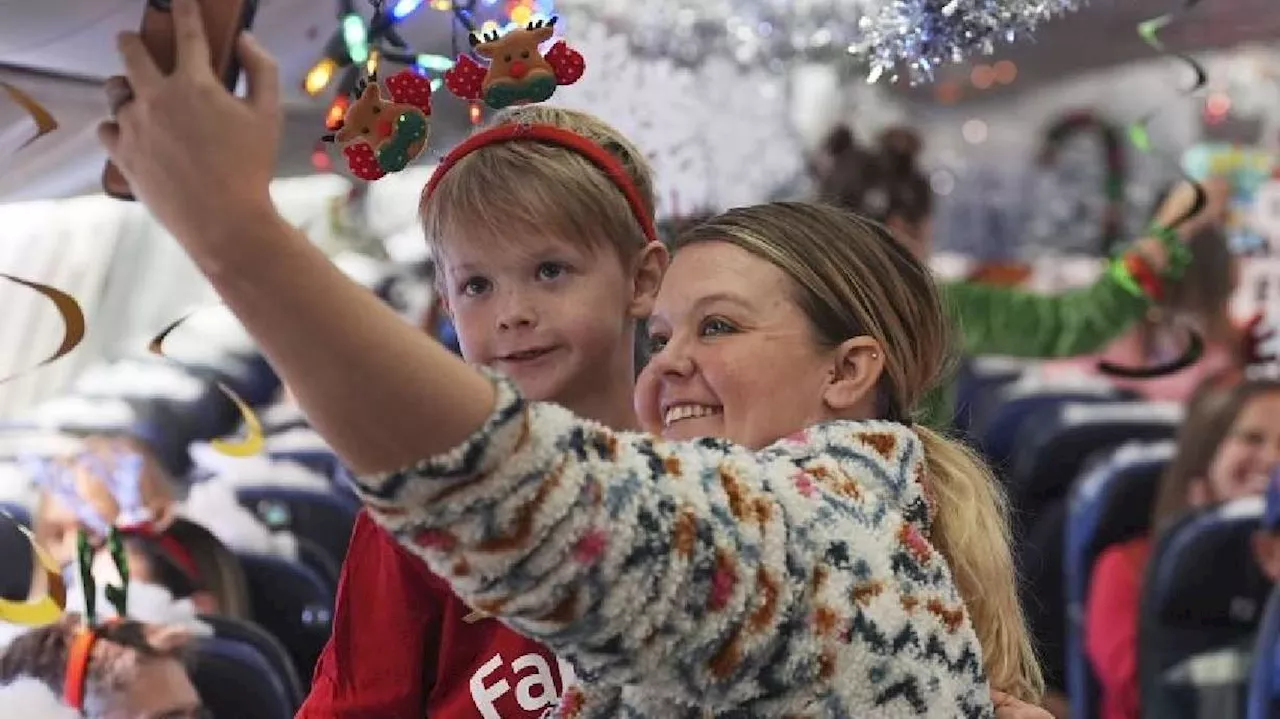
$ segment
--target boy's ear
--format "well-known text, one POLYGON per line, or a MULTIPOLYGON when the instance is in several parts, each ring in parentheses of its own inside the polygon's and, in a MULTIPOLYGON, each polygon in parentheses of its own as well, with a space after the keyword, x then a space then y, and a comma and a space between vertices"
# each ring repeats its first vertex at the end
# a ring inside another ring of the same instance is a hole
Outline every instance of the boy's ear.
POLYGON ((630 314, 637 319, 647 318, 652 312, 658 291, 670 260, 670 254, 666 247, 660 243, 650 242, 639 254, 633 263, 632 274, 632 299, 630 305, 630 314))

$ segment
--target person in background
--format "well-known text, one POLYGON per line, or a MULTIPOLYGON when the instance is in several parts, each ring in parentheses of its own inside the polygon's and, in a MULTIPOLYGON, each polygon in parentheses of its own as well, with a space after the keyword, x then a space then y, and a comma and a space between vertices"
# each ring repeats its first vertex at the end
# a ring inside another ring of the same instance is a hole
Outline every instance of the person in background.
POLYGON ((1238 372, 1228 372, 1206 379, 1191 397, 1186 418, 1178 433, 1176 455, 1160 481, 1149 535, 1108 547, 1098 557, 1091 573, 1085 618, 1085 652, 1101 686, 1101 719, 1138 719, 1141 715, 1137 660, 1139 611, 1143 577, 1155 537, 1192 509, 1263 493, 1280 465, 1280 383, 1267 380, 1240 381, 1238 372))
MULTIPOLYGON (((97 465, 110 464, 116 456, 124 454, 136 455, 141 459, 142 468, 138 478, 138 486, 143 506, 159 522, 170 516, 175 502, 175 480, 141 442, 127 437, 90 436, 83 440, 84 452, 64 459, 74 476, 74 487, 78 498, 107 523, 114 523, 121 510, 107 483, 97 472, 97 465)), ((67 566, 75 562, 77 534, 82 525, 78 508, 71 506, 68 499, 46 487, 40 487, 33 519, 33 530, 40 545, 47 549, 60 566, 67 566)))
POLYGON ((1182 279, 1166 288, 1166 294, 1143 315, 1132 329, 1113 342, 1099 355, 1045 363, 1038 371, 1046 379, 1071 374, 1095 374, 1099 360, 1122 366, 1144 366, 1169 362, 1185 349, 1187 330, 1196 331, 1205 343, 1204 354, 1198 362, 1180 371, 1149 379, 1107 378, 1110 383, 1153 401, 1186 402, 1199 384, 1212 375, 1243 368, 1246 362, 1244 332, 1233 323, 1230 312, 1231 301, 1239 282, 1238 261, 1221 226, 1206 226, 1187 240, 1191 261, 1182 279))
MULTIPOLYGON (((114 719, 118 717, 142 717, 166 719, 206 719, 199 696, 188 675, 183 652, 191 636, 183 629, 124 620, 104 626, 88 657, 82 706, 76 708, 85 719, 114 719)), ((64 696, 72 645, 83 628, 79 615, 66 615, 57 622, 33 629, 16 638, 0 656, 0 686, 30 678, 38 681, 59 697, 64 696)))
MULTIPOLYGON (((1097 352, 1132 327, 1152 306, 1148 293, 1109 270, 1090 287, 1056 295, 1043 295, 1015 289, 967 282, 941 283, 942 294, 957 327, 963 356, 1000 355, 1033 358, 1067 357, 1097 352)), ((932 252, 933 193, 929 182, 917 164, 922 142, 913 131, 902 127, 887 129, 873 148, 860 145, 849 128, 841 125, 830 133, 816 167, 819 198, 884 223, 902 243, 926 263, 932 252)), ((1203 209, 1172 232, 1145 237, 1132 244, 1112 265, 1123 267, 1125 257, 1136 253, 1166 286, 1174 283, 1185 269, 1177 257, 1186 250, 1182 244, 1205 228, 1219 224, 1226 209, 1227 187, 1217 180, 1205 183, 1208 200, 1203 209)), ((951 426, 954 416, 949 382, 926 399, 920 420, 941 427, 951 426)), ((1157 226, 1170 224, 1192 207, 1196 195, 1189 185, 1177 187, 1153 219, 1157 226)))

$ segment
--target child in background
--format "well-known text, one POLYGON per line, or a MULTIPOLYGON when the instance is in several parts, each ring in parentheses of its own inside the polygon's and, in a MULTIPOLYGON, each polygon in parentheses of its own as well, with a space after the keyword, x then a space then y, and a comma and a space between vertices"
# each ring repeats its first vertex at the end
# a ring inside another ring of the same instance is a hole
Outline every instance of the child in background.
MULTIPOLYGON (((516 124, 554 126, 599 148, 618 167, 612 177, 584 153, 551 143, 523 139, 482 145, 447 169, 421 207, 427 237, 438 259, 436 279, 442 305, 457 329, 462 355, 470 362, 492 366, 511 376, 529 398, 555 402, 616 429, 638 428, 632 403, 636 326, 650 311, 668 257, 652 231, 653 199, 651 172, 642 154, 614 129, 586 113, 531 105, 497 114, 488 133, 516 124), (628 193, 638 198, 641 208, 628 201, 628 193)), ((444 581, 431 574, 362 512, 354 529, 338 593, 332 637, 319 662, 312 691, 298 716, 302 719, 423 719, 536 719, 552 706, 572 678, 571 670, 545 648, 463 604, 444 581)))
POLYGON ((1280 383, 1260 380, 1239 382, 1237 373, 1228 373, 1207 379, 1191 398, 1185 422, 1179 431, 1177 453, 1161 481, 1151 522, 1152 534, 1104 549, 1093 567, 1086 610, 1085 651, 1101 686, 1101 719, 1137 719, 1141 716, 1137 654, 1138 622, 1142 580, 1155 537, 1191 509, 1263 493, 1280 465, 1280 383))

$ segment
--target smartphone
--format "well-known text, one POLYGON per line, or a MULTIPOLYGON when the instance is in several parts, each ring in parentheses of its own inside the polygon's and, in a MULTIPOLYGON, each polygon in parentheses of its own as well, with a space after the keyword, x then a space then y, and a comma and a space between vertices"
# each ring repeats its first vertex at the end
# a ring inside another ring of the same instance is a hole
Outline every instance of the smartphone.
MULTIPOLYGON (((236 57, 235 45, 239 34, 251 27, 257 4, 256 0, 198 0, 209 45, 213 68, 229 90, 235 90, 241 70, 236 57)), ((141 38, 160 70, 166 74, 172 73, 176 63, 175 29, 170 9, 170 0, 145 0, 146 4, 141 23, 141 38)), ((125 178, 109 160, 103 172, 102 187, 109 196, 123 200, 134 200, 133 194, 125 178)))

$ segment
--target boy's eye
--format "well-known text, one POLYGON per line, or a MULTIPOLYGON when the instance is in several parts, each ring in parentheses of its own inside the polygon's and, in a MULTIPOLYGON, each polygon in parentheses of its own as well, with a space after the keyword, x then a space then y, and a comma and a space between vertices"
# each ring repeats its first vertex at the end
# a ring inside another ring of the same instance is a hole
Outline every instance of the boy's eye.
POLYGON ((563 275, 567 269, 563 263, 555 262, 544 262, 539 264, 536 273, 539 280, 547 281, 556 279, 563 275))
POLYGON ((700 336, 714 336, 730 334, 736 331, 735 327, 721 318, 710 317, 703 320, 700 326, 699 331, 700 336))
POLYGON ((473 277, 465 280, 460 287, 461 294, 465 296, 477 296, 482 294, 490 288, 491 283, 487 278, 479 277, 473 277))

